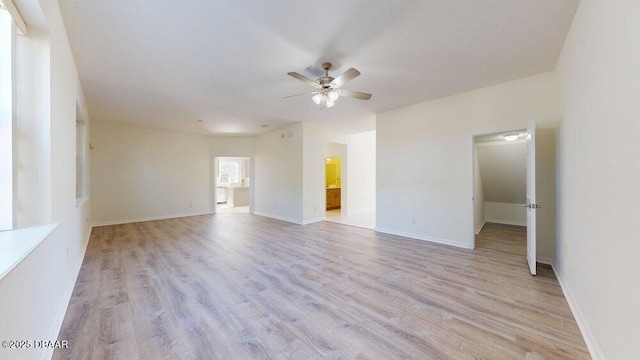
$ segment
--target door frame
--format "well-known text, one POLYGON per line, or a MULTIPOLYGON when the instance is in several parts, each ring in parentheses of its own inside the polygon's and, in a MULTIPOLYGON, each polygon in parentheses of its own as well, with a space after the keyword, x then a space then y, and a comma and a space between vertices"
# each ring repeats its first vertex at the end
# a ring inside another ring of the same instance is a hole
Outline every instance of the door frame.
POLYGON ((211 211, 212 215, 217 213, 217 178, 218 164, 220 159, 225 159, 229 158, 236 159, 248 159, 249 163, 249 172, 250 176, 249 191, 249 213, 252 214, 254 213, 255 182, 254 171, 254 160, 252 156, 242 156, 238 155, 234 156, 221 156, 213 155, 212 163, 211 180, 211 196, 212 202, 211 211))
POLYGON ((331 141, 327 141, 325 144, 324 155, 322 159, 322 199, 323 203, 322 219, 326 218, 326 158, 333 157, 341 157, 341 215, 348 215, 349 210, 348 195, 349 194, 348 159, 349 148, 347 144, 331 141), (333 147, 337 145, 339 149, 337 152, 334 148, 329 148, 329 146, 333 147))
POLYGON ((474 190, 474 182, 475 178, 474 173, 474 165, 476 152, 475 147, 475 139, 476 137, 494 134, 499 134, 518 131, 523 132, 527 132, 529 128, 529 124, 522 124, 524 125, 506 127, 502 128, 497 128, 472 132, 469 137, 470 150, 469 151, 469 194, 471 195, 469 199, 469 208, 470 210, 469 215, 470 249, 475 249, 475 232, 474 215, 475 211, 474 204, 475 195, 474 190))

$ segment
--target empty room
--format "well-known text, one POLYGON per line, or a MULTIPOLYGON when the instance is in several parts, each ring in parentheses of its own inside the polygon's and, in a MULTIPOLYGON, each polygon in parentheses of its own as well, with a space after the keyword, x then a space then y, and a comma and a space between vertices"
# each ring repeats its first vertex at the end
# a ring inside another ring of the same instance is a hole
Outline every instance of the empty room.
POLYGON ((640 224, 638 217, 640 161, 640 1, 559 0, 253 1, 0 0, 0 359, 640 359, 640 224))

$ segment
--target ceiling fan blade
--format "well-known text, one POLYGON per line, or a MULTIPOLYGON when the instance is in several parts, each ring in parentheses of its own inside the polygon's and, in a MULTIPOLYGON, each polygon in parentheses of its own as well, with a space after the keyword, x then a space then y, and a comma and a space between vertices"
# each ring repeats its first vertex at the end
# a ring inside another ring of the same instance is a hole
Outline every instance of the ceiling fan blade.
POLYGON ((311 95, 316 94, 319 92, 317 91, 312 91, 314 92, 309 92, 293 95, 283 97, 283 99, 294 97, 305 95, 311 95))
POLYGON ((310 79, 298 73, 294 72, 288 72, 290 73, 286 73, 296 79, 308 84, 314 87, 318 88, 322 87, 317 82, 310 79))
POLYGON ((359 71, 354 68, 350 68, 342 74, 333 80, 331 83, 333 86, 333 88, 338 88, 342 86, 342 85, 355 78, 361 74, 359 71))
POLYGON ((356 99, 365 100, 369 100, 372 96, 372 94, 361 92, 342 89, 338 91, 340 96, 348 97, 356 99))
POLYGON ((321 77, 325 76, 325 71, 321 68, 317 66, 310 66, 305 69, 308 73, 313 75, 318 78, 321 77))

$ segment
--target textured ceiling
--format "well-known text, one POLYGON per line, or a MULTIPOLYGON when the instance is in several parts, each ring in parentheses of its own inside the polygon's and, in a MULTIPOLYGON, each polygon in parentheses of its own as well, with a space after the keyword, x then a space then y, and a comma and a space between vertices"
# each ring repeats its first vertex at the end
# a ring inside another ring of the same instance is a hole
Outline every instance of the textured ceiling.
POLYGON ((447 0, 310 1, 272 0, 268 1, 64 0, 60 4, 92 120, 121 121, 162 127, 189 132, 236 134, 255 134, 299 121, 327 122, 348 133, 374 129, 376 113, 552 70, 577 7, 578 0, 490 1, 447 0), (331 75, 336 76, 350 67, 360 70, 362 75, 345 85, 346 89, 373 93, 369 102, 341 97, 334 108, 319 110, 307 95, 283 100, 283 96, 307 92, 312 88, 287 76, 286 72, 295 71, 311 77, 304 69, 311 65, 319 65, 323 60, 335 63, 331 75))

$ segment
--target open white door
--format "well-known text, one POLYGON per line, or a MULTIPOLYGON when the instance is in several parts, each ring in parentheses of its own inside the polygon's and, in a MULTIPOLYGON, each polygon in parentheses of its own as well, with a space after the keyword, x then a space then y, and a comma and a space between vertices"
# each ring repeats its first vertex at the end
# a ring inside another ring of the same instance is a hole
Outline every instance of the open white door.
POLYGON ((536 204, 536 187, 535 148, 535 139, 536 123, 532 119, 529 123, 527 137, 527 146, 528 150, 527 157, 527 184, 526 188, 527 196, 526 195, 527 204, 523 204, 527 209, 527 259, 531 274, 536 276, 536 211, 540 206, 536 204))

